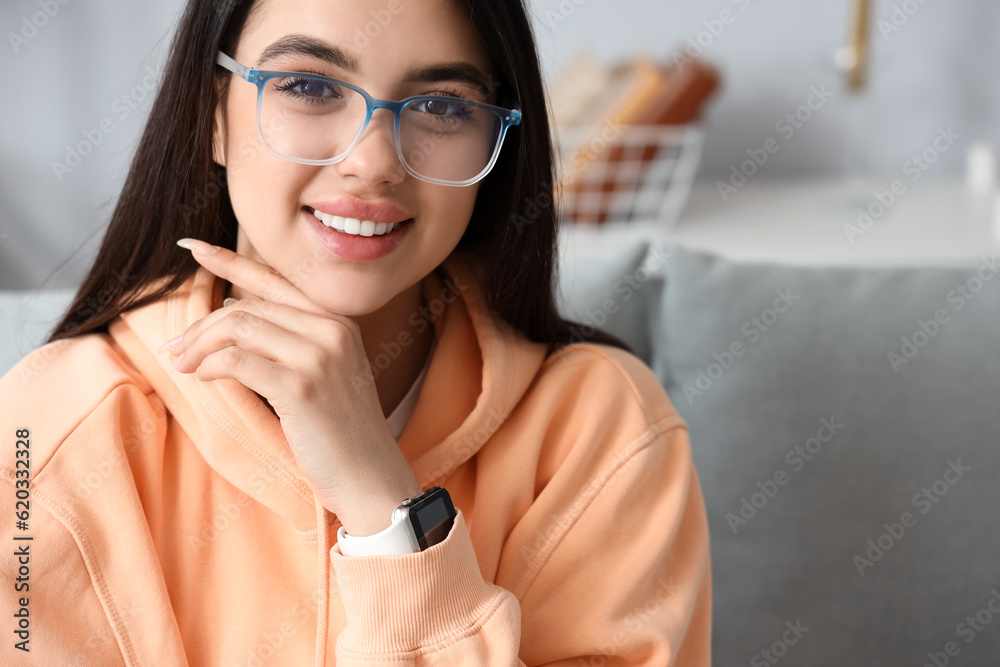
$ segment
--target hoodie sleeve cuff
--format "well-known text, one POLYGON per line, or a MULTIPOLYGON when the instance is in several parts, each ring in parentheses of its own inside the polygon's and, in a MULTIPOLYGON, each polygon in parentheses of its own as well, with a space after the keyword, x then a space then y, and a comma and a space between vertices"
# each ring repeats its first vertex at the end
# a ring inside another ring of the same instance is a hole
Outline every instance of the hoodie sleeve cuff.
POLYGON ((347 621, 346 627, 338 640, 342 648, 360 653, 406 652, 433 645, 449 638, 467 634, 479 621, 493 612, 503 601, 503 589, 485 580, 482 576, 461 509, 456 508, 455 522, 445 540, 421 552, 403 555, 343 556, 337 544, 329 551, 347 621))

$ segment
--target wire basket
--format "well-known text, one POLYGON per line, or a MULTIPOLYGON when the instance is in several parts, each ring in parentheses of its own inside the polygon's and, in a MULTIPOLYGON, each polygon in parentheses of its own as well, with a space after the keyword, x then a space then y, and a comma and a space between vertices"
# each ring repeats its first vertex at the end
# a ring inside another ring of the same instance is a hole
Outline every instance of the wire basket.
POLYGON ((700 124, 682 125, 648 125, 620 126, 612 132, 595 132, 594 128, 560 128, 556 134, 558 182, 554 190, 561 222, 596 223, 639 220, 656 222, 658 226, 673 227, 687 200, 700 162, 705 132, 700 124))

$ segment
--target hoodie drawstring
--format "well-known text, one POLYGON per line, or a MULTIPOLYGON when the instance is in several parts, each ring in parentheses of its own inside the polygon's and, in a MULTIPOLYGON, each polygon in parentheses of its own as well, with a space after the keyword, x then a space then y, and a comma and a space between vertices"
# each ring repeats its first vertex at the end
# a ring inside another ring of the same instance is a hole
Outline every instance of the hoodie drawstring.
POLYGON ((316 667, 326 667, 326 646, 329 627, 328 609, 329 605, 328 599, 330 586, 329 578, 331 565, 328 551, 333 547, 330 543, 329 528, 325 519, 326 509, 314 495, 314 501, 317 512, 317 539, 319 552, 318 557, 318 584, 320 594, 318 604, 316 651, 316 667))

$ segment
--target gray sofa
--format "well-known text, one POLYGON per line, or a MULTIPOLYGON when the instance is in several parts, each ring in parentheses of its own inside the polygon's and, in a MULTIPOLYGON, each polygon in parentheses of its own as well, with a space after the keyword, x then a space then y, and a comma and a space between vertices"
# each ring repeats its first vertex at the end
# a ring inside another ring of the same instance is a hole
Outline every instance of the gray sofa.
POLYGON ((988 665, 1000 659, 1000 268, 997 256, 985 257, 966 268, 803 266, 730 261, 715 254, 652 241, 643 255, 641 239, 627 237, 610 244, 608 238, 568 248, 561 277, 564 311, 579 318, 617 308, 604 327, 631 342, 652 367, 687 424, 709 518, 713 572, 713 656, 717 665, 988 665), (628 278, 640 288, 626 301, 628 278))
MULTIPOLYGON (((891 268, 805 267, 731 261, 713 254, 671 246, 636 233, 612 242, 562 235, 559 292, 563 313, 621 335, 650 364, 688 425, 710 524, 713 574, 715 665, 987 665, 1000 657, 1000 483, 1000 353, 1000 280, 991 258, 968 268, 891 268)), ((34 346, 71 294, 64 292, 2 297, 0 373, 34 346)))

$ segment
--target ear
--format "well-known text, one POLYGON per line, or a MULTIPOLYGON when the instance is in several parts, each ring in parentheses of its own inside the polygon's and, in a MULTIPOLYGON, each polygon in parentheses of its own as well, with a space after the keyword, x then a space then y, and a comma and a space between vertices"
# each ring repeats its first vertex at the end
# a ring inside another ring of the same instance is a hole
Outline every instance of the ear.
POLYGON ((212 138, 213 146, 213 159, 215 163, 222 167, 226 167, 227 139, 227 132, 226 115, 225 110, 226 106, 224 97, 228 95, 228 86, 226 86, 222 92, 217 95, 217 104, 214 112, 212 138))

